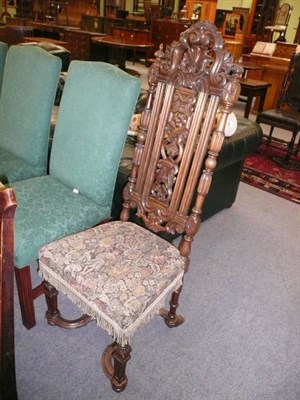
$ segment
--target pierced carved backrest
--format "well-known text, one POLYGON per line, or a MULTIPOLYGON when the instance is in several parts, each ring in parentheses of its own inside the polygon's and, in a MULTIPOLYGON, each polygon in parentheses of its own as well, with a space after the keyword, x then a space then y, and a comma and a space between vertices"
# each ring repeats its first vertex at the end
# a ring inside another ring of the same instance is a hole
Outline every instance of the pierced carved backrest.
POLYGON ((294 111, 300 112, 300 90, 299 92, 300 84, 300 53, 295 53, 291 58, 289 65, 288 71, 286 76, 282 87, 277 105, 277 109, 290 109, 294 111))
POLYGON ((124 202, 120 220, 128 220, 130 208, 136 208, 137 216, 141 218, 146 226, 154 232, 186 233, 186 238, 192 238, 199 228, 202 205, 209 188, 218 153, 222 145, 227 118, 239 95, 240 87, 238 80, 242 72, 241 67, 233 65, 233 56, 224 48, 223 38, 214 25, 206 21, 200 21, 181 34, 179 40, 174 42, 163 53, 162 46, 156 53, 156 60, 149 70, 148 77, 148 97, 143 111, 134 154, 131 175, 123 193, 124 202), (196 187, 198 192, 196 200, 191 212, 191 204, 196 187), (205 167, 200 175, 204 159, 205 167))

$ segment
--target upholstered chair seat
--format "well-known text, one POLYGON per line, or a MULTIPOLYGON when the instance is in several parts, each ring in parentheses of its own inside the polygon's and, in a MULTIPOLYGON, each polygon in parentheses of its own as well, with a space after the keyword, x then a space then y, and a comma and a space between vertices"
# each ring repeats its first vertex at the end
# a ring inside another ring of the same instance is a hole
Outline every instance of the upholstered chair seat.
POLYGON ((91 227, 110 215, 110 206, 109 197, 107 200, 103 199, 103 205, 95 202, 88 197, 78 193, 58 180, 49 175, 37 177, 24 181, 15 182, 13 186, 18 201, 18 205, 16 217, 17 222, 15 232, 15 266, 20 267, 29 264, 36 260, 40 245, 60 237, 91 227), (27 223, 30 218, 30 224, 27 223))
POLYGON ((116 340, 123 345, 128 344, 140 326, 151 319, 164 304, 166 297, 170 296, 172 292, 180 287, 184 271, 184 260, 180 256, 179 250, 169 242, 133 223, 124 223, 120 221, 109 223, 97 227, 49 244, 40 249, 39 264, 41 273, 45 279, 50 281, 76 303, 81 299, 80 304, 82 310, 96 320, 98 325, 104 329, 116 340))
POLYGON ((271 109, 273 110, 269 110, 261 112, 259 118, 262 123, 263 123, 264 118, 268 118, 268 120, 272 120, 275 123, 284 125, 285 128, 289 127, 292 132, 296 128, 299 132, 300 130, 300 111, 293 110, 291 109, 285 110, 275 109, 271 109))

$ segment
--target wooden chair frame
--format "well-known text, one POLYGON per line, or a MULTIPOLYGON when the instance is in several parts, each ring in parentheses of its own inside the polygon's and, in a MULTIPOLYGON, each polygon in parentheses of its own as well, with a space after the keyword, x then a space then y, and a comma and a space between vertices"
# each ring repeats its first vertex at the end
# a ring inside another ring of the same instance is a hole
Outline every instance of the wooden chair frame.
POLYGON ((14 216, 17 205, 13 189, 4 187, 0 181, 0 347, 0 398, 3 400, 17 400, 16 376, 15 371, 14 331, 14 261, 13 257, 14 253, 14 216))
MULTIPOLYGON (((90 266, 101 287, 105 281, 108 286, 118 278, 112 275, 112 281, 105 280, 116 264, 114 259, 101 279, 101 270, 96 269, 103 264, 101 249, 97 254, 102 236, 106 239, 105 230, 111 228, 116 235, 121 235, 116 226, 125 231, 124 240, 126 249, 136 242, 131 235, 147 235, 147 239, 160 248, 169 249, 170 244, 153 234, 181 235, 181 239, 175 256, 179 271, 177 275, 170 277, 169 285, 171 293, 170 309, 155 309, 160 306, 160 301, 149 296, 150 305, 141 311, 138 316, 145 324, 157 310, 169 327, 176 327, 184 322, 184 318, 176 313, 182 288, 181 278, 188 270, 193 239, 200 227, 202 206, 211 184, 213 172, 216 166, 218 154, 222 146, 227 119, 240 93, 239 80, 242 74, 241 65, 234 65, 232 55, 225 49, 222 36, 215 26, 208 22, 200 21, 181 34, 179 40, 174 42, 163 52, 163 45, 155 54, 156 58, 148 73, 149 90, 137 138, 130 177, 123 193, 124 202, 120 218, 121 222, 110 222, 106 224, 45 246, 40 251, 40 272, 45 277, 44 288, 48 309, 45 315, 50 325, 57 325, 64 328, 76 328, 85 325, 93 319, 97 319, 97 324, 111 334, 115 340, 103 353, 102 362, 104 372, 111 381, 113 389, 118 392, 124 390, 127 384, 126 365, 131 356, 130 338, 140 325, 135 323, 130 334, 130 328, 123 329, 113 320, 101 311, 95 315, 96 302, 90 309, 91 302, 81 294, 79 299, 75 287, 70 291, 70 282, 61 275, 63 269, 68 265, 68 260, 63 267, 57 258, 64 262, 68 257, 60 254, 61 249, 69 249, 73 253, 72 243, 90 243, 93 248, 88 250, 96 253, 90 266), (72 300, 91 312, 74 321, 69 321, 62 317, 57 306, 57 292, 55 284, 72 300), (135 228, 130 221, 130 210, 135 210, 136 215, 147 229, 135 228), (100 239, 89 242, 89 236, 100 233, 100 239), (48 263, 48 255, 54 262, 48 263), (196 189, 196 199, 192 197, 196 189)), ((122 263, 125 257, 125 267, 132 262, 122 254, 122 260, 118 260, 118 273, 124 273, 122 263)), ((110 254, 117 250, 110 236, 110 250, 104 245, 104 254, 110 254)), ((86 258, 82 254, 79 249, 79 259, 86 258)), ((154 262, 153 268, 160 270, 158 265, 154 262)), ((110 296, 101 291, 100 296, 110 296)), ((167 290, 163 296, 169 295, 167 290)), ((77 281, 76 276, 72 281, 77 281)))

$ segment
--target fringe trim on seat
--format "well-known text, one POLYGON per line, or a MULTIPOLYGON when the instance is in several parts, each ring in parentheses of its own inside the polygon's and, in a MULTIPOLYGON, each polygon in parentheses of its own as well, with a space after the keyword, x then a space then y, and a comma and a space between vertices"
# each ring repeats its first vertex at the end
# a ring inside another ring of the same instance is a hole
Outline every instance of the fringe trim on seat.
POLYGON ((108 316, 97 308, 94 304, 89 303, 87 299, 78 292, 71 286, 66 283, 59 275, 53 273, 53 271, 41 263, 40 264, 39 275, 55 287, 59 291, 63 293, 74 303, 80 308, 82 312, 90 316, 96 320, 97 325, 107 332, 119 344, 123 346, 128 344, 138 329, 143 325, 149 322, 158 312, 164 305, 167 297, 171 295, 171 293, 179 288, 182 284, 184 270, 179 274, 160 295, 153 303, 149 305, 145 311, 140 315, 134 323, 124 330, 113 320, 108 316))

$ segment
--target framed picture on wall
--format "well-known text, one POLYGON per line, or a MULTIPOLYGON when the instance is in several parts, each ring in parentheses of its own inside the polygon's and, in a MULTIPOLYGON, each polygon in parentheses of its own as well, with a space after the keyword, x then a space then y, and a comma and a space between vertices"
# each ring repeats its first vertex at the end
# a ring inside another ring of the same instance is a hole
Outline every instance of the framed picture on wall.
POLYGON ((232 37, 234 38, 237 33, 240 33, 240 23, 241 15, 239 14, 234 14, 230 13, 232 14, 228 14, 225 16, 224 29, 224 36, 232 37))

